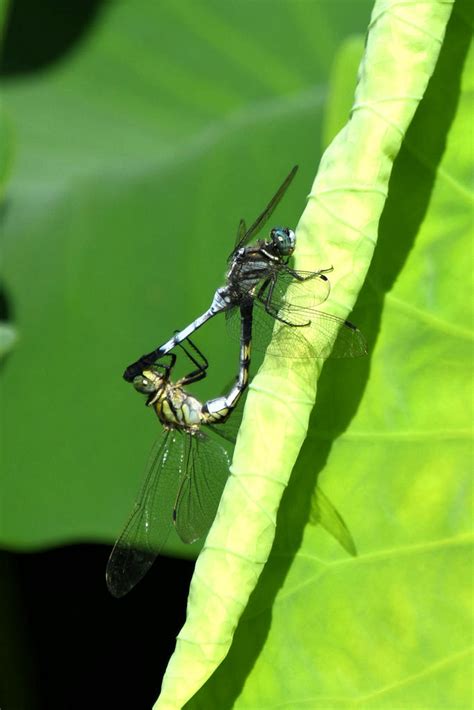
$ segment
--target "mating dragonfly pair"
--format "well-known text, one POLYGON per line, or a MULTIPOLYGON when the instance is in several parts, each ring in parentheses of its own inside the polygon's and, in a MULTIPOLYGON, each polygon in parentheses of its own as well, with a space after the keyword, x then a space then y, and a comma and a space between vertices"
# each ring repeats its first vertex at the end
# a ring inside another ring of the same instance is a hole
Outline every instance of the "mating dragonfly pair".
POLYGON ((114 596, 123 596, 144 576, 161 550, 174 523, 179 536, 185 543, 192 543, 204 536, 212 524, 228 473, 230 461, 226 448, 203 429, 228 441, 235 442, 235 432, 226 424, 239 403, 248 384, 251 346, 278 357, 307 359, 334 357, 357 357, 366 354, 366 342, 360 331, 351 323, 316 309, 329 297, 330 285, 327 275, 333 268, 310 272, 295 270, 288 264, 296 243, 294 231, 286 227, 271 228, 269 237, 250 244, 270 218, 296 173, 296 165, 261 214, 247 230, 244 220, 240 221, 235 246, 229 257, 225 285, 217 289, 210 306, 204 313, 158 348, 140 358, 125 370, 124 378, 147 397, 147 405, 154 409, 163 427, 161 434, 152 451, 144 484, 130 517, 110 556, 106 574, 108 588, 114 596), (223 311, 226 315, 229 330, 240 337, 239 369, 236 381, 227 394, 202 403, 185 390, 186 386, 205 377, 208 365, 206 358, 189 337, 207 321, 223 311), (173 384, 171 375, 177 355, 171 351, 178 346, 196 368, 173 384))

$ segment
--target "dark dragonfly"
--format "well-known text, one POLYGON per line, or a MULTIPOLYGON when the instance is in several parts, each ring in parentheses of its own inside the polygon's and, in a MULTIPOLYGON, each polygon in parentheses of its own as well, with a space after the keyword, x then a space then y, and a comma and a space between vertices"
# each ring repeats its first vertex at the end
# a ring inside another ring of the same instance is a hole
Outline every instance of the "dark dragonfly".
POLYGON ((186 543, 192 543, 205 535, 212 524, 229 471, 230 458, 226 447, 206 432, 203 428, 231 443, 235 443, 236 429, 225 424, 238 404, 247 386, 249 373, 252 323, 252 308, 243 306, 241 310, 241 341, 238 376, 229 393, 203 403, 186 391, 184 387, 205 377, 209 361, 188 337, 187 342, 192 350, 180 343, 181 348, 197 369, 175 382, 171 382, 171 373, 176 361, 176 354, 169 353, 170 364, 157 363, 133 379, 134 388, 147 396, 146 404, 154 409, 162 425, 162 430, 152 450, 149 460, 144 484, 124 529, 114 546, 107 565, 106 578, 109 590, 116 598, 125 595, 141 580, 159 554, 171 531, 173 523, 181 540, 186 543))
POLYGON ((365 339, 359 330, 351 323, 316 309, 329 297, 330 284, 326 274, 332 271, 332 267, 313 272, 298 271, 289 266, 289 260, 295 249, 296 240, 294 231, 287 227, 276 227, 271 230, 268 238, 259 240, 253 245, 248 245, 268 221, 298 171, 295 165, 264 210, 248 230, 243 219, 240 221, 235 246, 228 259, 229 266, 225 285, 217 289, 210 307, 203 314, 161 346, 128 366, 123 377, 130 382, 146 367, 171 350, 218 313, 226 312, 230 333, 239 331, 239 308, 242 304, 251 302, 254 310, 254 322, 253 345, 256 350, 266 350, 272 355, 295 358, 358 357, 367 352, 365 339), (305 336, 311 332, 304 328, 313 324, 311 340, 305 336), (282 326, 274 333, 276 321, 282 326))

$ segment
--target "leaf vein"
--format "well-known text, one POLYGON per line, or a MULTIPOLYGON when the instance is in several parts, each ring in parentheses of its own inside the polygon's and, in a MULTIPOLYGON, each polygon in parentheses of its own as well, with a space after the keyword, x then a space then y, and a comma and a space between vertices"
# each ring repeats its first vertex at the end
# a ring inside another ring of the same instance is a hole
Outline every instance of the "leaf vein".
POLYGON ((468 340, 474 340, 474 335, 473 331, 451 323, 438 317, 415 305, 407 302, 394 295, 390 292, 386 294, 387 302, 403 311, 412 314, 425 322, 446 333, 468 340))
POLYGON ((360 703, 380 696, 400 687, 407 685, 414 682, 419 679, 427 677, 471 654, 473 650, 473 646, 469 646, 461 651, 454 653, 439 660, 434 661, 418 672, 407 676, 394 683, 385 686, 373 692, 359 697, 356 701, 356 707, 360 703))

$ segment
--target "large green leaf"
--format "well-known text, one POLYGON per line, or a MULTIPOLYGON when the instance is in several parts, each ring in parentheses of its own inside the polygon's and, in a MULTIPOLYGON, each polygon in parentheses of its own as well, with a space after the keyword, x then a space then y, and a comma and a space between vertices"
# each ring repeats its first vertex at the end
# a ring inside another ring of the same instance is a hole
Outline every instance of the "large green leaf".
MULTIPOLYGON (((381 225, 382 242, 368 276, 365 298, 373 322, 367 322, 373 353, 366 365, 326 369, 317 401, 312 455, 306 450, 288 492, 276 523, 277 541, 249 606, 246 600, 261 572, 273 538, 273 518, 297 445, 302 439, 312 391, 310 379, 304 388, 300 368, 280 366, 276 374, 265 366, 251 391, 233 466, 234 475, 225 490, 218 517, 199 559, 191 587, 188 618, 180 634, 156 708, 180 707, 226 655, 241 610, 247 608, 228 659, 191 707, 231 706, 262 707, 280 704, 326 708, 359 704, 393 707, 462 707, 468 698, 464 676, 469 649, 469 507, 461 499, 469 482, 471 398, 467 379, 472 351, 472 332, 462 323, 451 324, 452 318, 463 321, 465 299, 451 298, 452 278, 444 269, 448 252, 462 270, 461 241, 465 244, 472 202, 466 202, 470 156, 460 156, 456 134, 463 129, 468 107, 459 108, 459 124, 453 119, 460 93, 459 82, 470 36, 464 20, 454 17, 436 75, 409 134, 390 186, 390 198, 381 225), (361 558, 348 561, 313 529, 303 532, 308 516, 309 484, 314 465, 335 499, 350 522, 361 558), (443 213, 446 188, 452 215, 454 198, 459 199, 456 239, 440 228, 437 200, 443 213), (454 180, 445 186, 445 163, 461 175, 461 189, 454 180), (449 426, 438 424, 449 410, 449 426), (440 162, 450 127, 448 149, 440 162), (453 373, 442 381, 448 363, 453 373), (462 304, 461 319, 453 309, 462 304)), ((450 9, 446 4, 414 5, 376 2, 351 121, 337 137, 324 157, 299 229, 300 243, 299 264, 307 264, 313 250, 324 265, 331 254, 335 266, 330 307, 343 312, 352 302, 373 245, 392 162, 437 59, 450 9)))
MULTIPOLYGON (((342 37, 367 25, 367 3, 278 3, 269 11, 268 3, 178 5, 137 2, 112 4, 99 25, 64 65, 32 81, 13 82, 5 94, 16 126, 20 150, 4 224, 6 287, 21 339, 2 371, 2 393, 10 418, 2 423, 5 443, 2 536, 5 544, 28 546, 79 537, 112 539, 135 493, 156 423, 118 378, 124 365, 205 307, 221 272, 239 216, 254 216, 293 161, 302 164, 302 174, 285 203, 285 222, 297 218, 318 156, 327 70, 342 37)), ((311 432, 279 514, 275 548, 227 659, 197 701, 203 707, 230 707, 238 694, 241 707, 287 704, 323 707, 351 704, 392 683, 392 695, 375 694, 372 703, 393 707, 433 707, 449 705, 458 692, 464 618, 455 575, 467 568, 461 548, 448 542, 465 531, 465 481, 460 470, 466 391, 463 387, 464 260, 460 258, 459 236, 467 222, 464 200, 456 190, 464 144, 453 130, 441 165, 442 146, 454 115, 466 36, 464 27, 451 23, 451 41, 407 139, 393 175, 376 263, 355 319, 370 337, 373 355, 366 363, 325 367, 311 432), (355 564, 318 528, 305 529, 315 477, 327 462, 321 482, 348 522, 361 556, 355 564), (454 342, 442 336, 448 321, 454 342), (449 293, 445 282, 455 262, 449 293)), ((229 378, 234 349, 221 347, 222 323, 215 323, 206 342, 214 358, 208 395, 229 378)))
MULTIPOLYGON (((4 81, 3 98, 17 137, 16 161, 2 216, 2 287, 19 337, 0 374, 2 399, 9 416, 2 419, 2 513, 0 537, 4 546, 29 547, 80 539, 114 540, 136 495, 158 423, 140 397, 120 379, 125 366, 204 310, 221 279, 240 216, 255 217, 291 165, 298 161, 301 171, 279 214, 289 223, 297 222, 320 149, 320 127, 331 61, 342 38, 367 26, 370 1, 340 4, 280 2, 270 9, 267 3, 149 3, 106 3, 98 21, 67 58, 36 77, 4 81)), ((209 380, 197 393, 214 397, 237 370, 237 347, 225 339, 222 320, 207 327, 198 340, 211 361, 209 380)))
MULTIPOLYGON (((471 449, 472 385, 470 374, 473 341, 471 279, 463 265, 470 252, 472 201, 472 148, 465 146, 473 99, 472 61, 465 61, 472 31, 467 20, 467 2, 456 5, 440 57, 424 98, 407 133, 391 177, 388 198, 381 220, 377 249, 354 318, 368 335, 372 353, 364 363, 327 363, 319 383, 317 399, 307 438, 279 511, 272 552, 236 632, 228 657, 187 708, 254 708, 259 707, 328 708, 468 708, 471 704, 472 598, 471 449), (306 524, 310 518, 309 501, 317 479, 343 514, 354 537, 360 556, 351 558, 320 529, 306 524)), ((216 650, 202 642, 208 656, 216 650)), ((188 627, 184 636, 192 641, 188 627)), ((179 677, 176 663, 171 670, 179 677)))

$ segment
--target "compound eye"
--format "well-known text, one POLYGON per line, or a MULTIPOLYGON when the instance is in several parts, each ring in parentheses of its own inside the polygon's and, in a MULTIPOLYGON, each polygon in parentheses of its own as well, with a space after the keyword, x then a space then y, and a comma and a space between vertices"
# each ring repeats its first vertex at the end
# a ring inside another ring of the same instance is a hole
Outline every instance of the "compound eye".
POLYGON ((287 227, 275 227, 271 233, 273 243, 281 256, 289 256, 293 253, 295 245, 295 236, 293 231, 287 227))
POLYGON ((286 240, 287 235, 284 229, 280 227, 271 230, 271 236, 273 240, 279 243, 281 243, 285 240, 286 240))
POLYGON ((133 384, 134 388, 139 392, 145 394, 149 394, 155 390, 154 386, 152 382, 147 378, 142 375, 134 377, 133 384))

